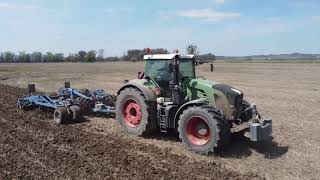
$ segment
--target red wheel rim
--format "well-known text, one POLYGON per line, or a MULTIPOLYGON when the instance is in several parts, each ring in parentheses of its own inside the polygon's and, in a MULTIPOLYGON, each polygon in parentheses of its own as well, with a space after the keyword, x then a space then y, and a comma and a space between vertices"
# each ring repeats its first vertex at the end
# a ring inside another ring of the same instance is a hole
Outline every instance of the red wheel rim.
POLYGON ((199 117, 191 117, 188 121, 186 127, 186 132, 188 140, 192 143, 192 144, 201 146, 205 145, 210 141, 211 135, 209 127, 207 123, 203 118, 199 117))
POLYGON ((142 117, 141 107, 135 100, 131 99, 129 99, 124 105, 123 109, 124 115, 124 119, 126 124, 130 127, 136 127, 140 124, 142 117))

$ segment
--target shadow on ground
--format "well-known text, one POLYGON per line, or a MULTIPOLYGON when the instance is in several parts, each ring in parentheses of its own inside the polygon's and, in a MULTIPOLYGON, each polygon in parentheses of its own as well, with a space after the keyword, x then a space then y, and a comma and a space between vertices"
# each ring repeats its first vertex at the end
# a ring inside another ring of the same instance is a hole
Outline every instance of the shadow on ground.
POLYGON ((79 124, 83 124, 91 122, 92 121, 88 118, 86 117, 82 117, 77 121, 70 121, 65 125, 79 124))
POLYGON ((232 135, 232 140, 230 145, 227 150, 221 153, 215 154, 223 158, 243 158, 251 156, 253 152, 256 152, 264 155, 264 158, 269 159, 275 159, 280 157, 284 155, 288 152, 289 148, 289 146, 281 146, 276 142, 272 140, 260 142, 253 142, 249 139, 244 136, 244 132, 240 132, 232 135))
MULTIPOLYGON (((245 129, 244 131, 233 133, 230 145, 223 151, 212 154, 213 156, 217 156, 223 158, 238 159, 245 158, 251 156, 253 152, 255 152, 264 155, 264 158, 269 159, 275 159, 280 157, 286 154, 289 150, 289 146, 281 146, 276 142, 272 140, 263 142, 254 142, 250 141, 250 139, 245 137, 244 134, 246 131, 245 129)), ((155 139, 163 141, 181 142, 178 133, 174 131, 170 131, 167 133, 162 133, 158 132, 153 134, 144 138, 151 139, 155 139)), ((90 122, 90 118, 84 117, 78 123, 72 122, 67 124, 79 124, 86 123, 90 122)), ((87 117, 104 117, 113 118, 114 116, 105 115, 101 114, 95 114, 95 116, 91 115, 87 117)), ((52 119, 53 113, 48 113, 46 110, 39 114, 41 114, 52 119)), ((34 113, 39 113, 39 109, 38 111, 34 113)))
POLYGON ((169 130, 167 133, 156 132, 152 134, 145 137, 147 139, 154 139, 158 140, 165 141, 180 142, 181 141, 179 137, 178 133, 169 130))
MULTIPOLYGON (((218 156, 222 158, 229 158, 238 159, 245 158, 251 156, 253 152, 256 152, 264 155, 264 158, 269 159, 275 159, 280 157, 284 155, 288 152, 289 148, 289 146, 281 146, 276 142, 272 140, 263 142, 253 142, 249 139, 244 136, 244 132, 240 132, 232 135, 232 137, 230 145, 227 149, 222 152, 218 152, 212 155, 214 156, 218 156)), ((158 132, 160 133, 155 133, 145 138, 151 139, 155 139, 163 141, 181 142, 181 141, 178 134, 174 132, 170 132, 165 134, 158 132)))

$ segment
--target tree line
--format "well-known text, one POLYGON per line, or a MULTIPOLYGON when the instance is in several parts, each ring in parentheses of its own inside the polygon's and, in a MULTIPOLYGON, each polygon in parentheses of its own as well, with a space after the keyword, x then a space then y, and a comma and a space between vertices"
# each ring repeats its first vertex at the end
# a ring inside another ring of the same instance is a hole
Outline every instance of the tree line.
MULTIPOLYGON (((143 55, 149 53, 147 49, 132 49, 127 51, 124 55, 120 56, 110 56, 104 57, 104 51, 105 50, 101 49, 97 51, 94 50, 88 51, 81 50, 76 53, 72 53, 66 56, 62 53, 55 53, 49 52, 45 53, 37 52, 29 53, 21 52, 17 54, 10 52, 4 52, 0 53, 0 63, 39 63, 62 62, 97 62, 120 61, 130 61, 134 62, 143 60, 143 55)), ((189 51, 187 48, 187 53, 189 53, 197 55, 199 61, 210 61, 215 60, 215 56, 211 53, 207 54, 199 55, 195 53, 198 53, 197 47, 193 45, 193 47, 189 47, 189 51), (194 53, 188 52, 190 51, 194 53)), ((152 49, 151 54, 166 54, 171 53, 167 49, 161 48, 152 49)))
POLYGON ((106 59, 102 56, 99 56, 99 51, 101 51, 102 50, 96 51, 93 50, 89 51, 84 51, 82 50, 76 53, 72 53, 66 56, 62 53, 57 53, 49 52, 45 53, 37 52, 29 53, 21 52, 17 54, 10 52, 2 52, 0 55, 0 63, 39 63, 60 62, 90 62, 103 61, 106 59))

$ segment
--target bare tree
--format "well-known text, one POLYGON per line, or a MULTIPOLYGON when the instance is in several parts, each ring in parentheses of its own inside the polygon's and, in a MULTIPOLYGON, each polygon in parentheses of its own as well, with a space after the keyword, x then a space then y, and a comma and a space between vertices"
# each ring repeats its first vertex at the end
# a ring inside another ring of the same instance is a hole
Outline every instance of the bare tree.
POLYGON ((187 54, 191 54, 196 56, 200 54, 200 52, 197 45, 191 44, 189 44, 186 48, 186 50, 187 54))

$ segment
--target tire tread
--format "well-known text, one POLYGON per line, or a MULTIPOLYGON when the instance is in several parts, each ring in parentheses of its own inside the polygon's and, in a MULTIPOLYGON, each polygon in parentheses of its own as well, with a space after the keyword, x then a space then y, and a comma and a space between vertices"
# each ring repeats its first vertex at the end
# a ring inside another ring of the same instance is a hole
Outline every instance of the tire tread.
POLYGON ((189 150, 198 154, 207 155, 211 153, 218 152, 219 152, 225 149, 228 145, 230 140, 231 134, 230 129, 228 124, 224 119, 221 113, 216 109, 212 107, 207 105, 202 105, 204 106, 193 106, 189 107, 183 111, 183 112, 180 116, 178 123, 178 128, 179 136, 182 141, 189 150), (200 113, 206 113, 210 116, 213 123, 217 128, 216 127, 217 133, 217 140, 215 144, 206 150, 201 152, 191 148, 183 137, 181 131, 182 131, 181 127, 183 123, 181 119, 184 119, 184 115, 188 112, 190 112, 191 111, 196 111, 200 113))
POLYGON ((123 129, 124 130, 126 130, 125 126, 120 118, 122 110, 119 110, 120 102, 125 96, 129 94, 132 95, 138 95, 140 96, 135 98, 140 98, 141 102, 142 102, 141 107, 142 105, 142 110, 146 109, 147 111, 147 120, 146 124, 141 131, 137 134, 135 135, 142 136, 146 136, 152 133, 153 133, 157 126, 154 115, 156 114, 154 110, 156 109, 151 107, 153 106, 147 102, 146 101, 143 93, 139 90, 135 88, 127 88, 123 90, 122 90, 117 98, 116 105, 116 118, 123 129))

